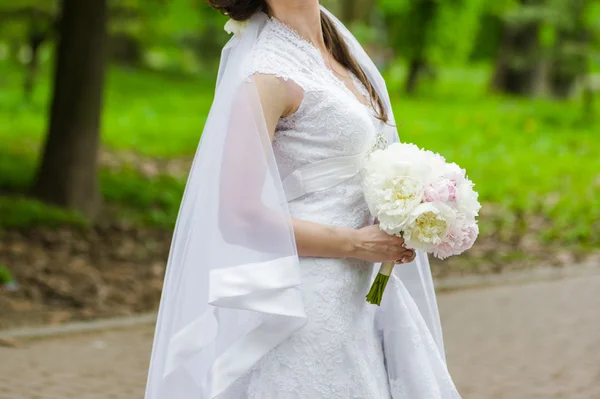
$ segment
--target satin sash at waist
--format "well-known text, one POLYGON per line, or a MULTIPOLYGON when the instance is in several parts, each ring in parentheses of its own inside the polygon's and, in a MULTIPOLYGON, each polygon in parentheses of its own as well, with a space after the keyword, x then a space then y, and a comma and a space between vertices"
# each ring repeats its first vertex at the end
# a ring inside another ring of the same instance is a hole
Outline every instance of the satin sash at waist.
POLYGON ((332 158, 327 159, 307 165, 296 170, 286 177, 283 181, 283 188, 288 202, 308 194, 324 190, 335 186, 357 175, 361 170, 363 166, 365 158, 365 154, 361 153, 356 155, 332 158))

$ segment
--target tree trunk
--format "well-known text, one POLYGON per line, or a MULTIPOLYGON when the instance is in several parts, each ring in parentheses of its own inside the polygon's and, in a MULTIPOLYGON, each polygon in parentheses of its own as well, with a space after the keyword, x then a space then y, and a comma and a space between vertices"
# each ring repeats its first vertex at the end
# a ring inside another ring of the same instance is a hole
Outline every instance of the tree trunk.
POLYGON ((100 201, 97 166, 102 98, 105 70, 105 58, 107 38, 107 0, 63 0, 54 84, 54 92, 51 110, 49 132, 46 140, 43 157, 38 171, 34 188, 35 195, 44 201, 82 212, 85 215, 92 217, 99 211, 100 201))
POLYGON ((24 92, 25 102, 29 103, 31 100, 37 76, 39 64, 39 57, 40 49, 47 37, 46 33, 40 31, 34 27, 28 38, 28 42, 31 52, 31 58, 26 67, 26 73, 24 83, 24 92))
POLYGON ((54 29, 53 24, 54 20, 52 16, 35 9, 28 10, 29 20, 29 27, 27 37, 27 44, 31 52, 31 56, 26 65, 25 76, 23 86, 25 103, 29 103, 33 95, 34 89, 37 79, 39 64, 39 59, 41 47, 50 37, 54 29))
POLYGON ((552 94, 556 97, 563 99, 568 98, 572 93, 578 76, 574 73, 562 73, 554 71, 554 72, 550 78, 549 84, 551 88, 552 94))
POLYGON ((540 68, 539 61, 538 24, 534 23, 520 26, 505 25, 499 52, 497 57, 495 70, 492 83, 494 89, 503 92, 520 95, 529 95, 533 94, 539 85, 536 79, 540 68))
POLYGON ((341 13, 340 15, 343 22, 347 24, 350 24, 357 21, 368 23, 374 6, 374 0, 342 0, 341 5, 341 13))
POLYGON ((420 58, 410 60, 409 67, 405 85, 405 90, 407 94, 412 95, 416 92, 418 86, 419 78, 426 66, 426 64, 424 60, 420 58))
POLYGON ((572 93, 578 80, 585 75, 590 56, 588 52, 584 50, 589 47, 589 39, 591 35, 586 26, 585 21, 585 17, 586 1, 581 0, 577 1, 573 0, 569 4, 569 8, 565 14, 570 20, 570 24, 559 29, 557 40, 554 46, 552 57, 553 68, 549 77, 549 84, 553 95, 560 98, 568 98, 572 93), (568 49, 579 49, 579 51, 573 52, 568 49))
POLYGON ((116 63, 133 68, 140 67, 143 62, 143 47, 141 42, 139 42, 135 37, 122 33, 109 36, 108 43, 108 50, 107 59, 112 63, 116 63))
POLYGON ((357 0, 342 0, 341 7, 341 17, 342 21, 346 24, 349 24, 353 22, 355 17, 355 12, 357 0))
POLYGON ((430 42, 430 33, 439 11, 439 5, 437 0, 423 0, 416 3, 410 11, 409 15, 410 23, 412 27, 410 37, 412 49, 407 54, 409 60, 408 71, 405 83, 405 89, 406 93, 411 95, 416 93, 420 79, 424 72, 428 70, 428 59, 427 55, 430 42))

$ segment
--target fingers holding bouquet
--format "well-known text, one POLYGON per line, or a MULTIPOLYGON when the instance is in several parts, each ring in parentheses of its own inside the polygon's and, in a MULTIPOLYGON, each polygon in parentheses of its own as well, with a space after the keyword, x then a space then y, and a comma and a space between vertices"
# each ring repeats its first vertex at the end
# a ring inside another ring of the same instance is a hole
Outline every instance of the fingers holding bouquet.
POLYGON ((411 249, 406 249, 406 250, 402 257, 398 259, 393 263, 397 264, 405 264, 413 262, 416 258, 416 251, 411 249))
MULTIPOLYGON (((399 239, 398 242, 404 250, 400 257, 396 258, 396 260, 392 262, 396 264, 401 264, 410 263, 414 261, 416 257, 416 251, 412 249, 408 249, 405 242, 403 237, 393 236, 399 239)), ((375 217, 374 225, 380 225, 379 219, 375 217)))
POLYGON ((412 261, 415 255, 413 250, 407 248, 404 239, 401 237, 388 234, 380 229, 378 225, 372 225, 356 231, 354 242, 354 255, 353 257, 375 263, 383 262, 400 263, 407 263, 402 260, 412 261))

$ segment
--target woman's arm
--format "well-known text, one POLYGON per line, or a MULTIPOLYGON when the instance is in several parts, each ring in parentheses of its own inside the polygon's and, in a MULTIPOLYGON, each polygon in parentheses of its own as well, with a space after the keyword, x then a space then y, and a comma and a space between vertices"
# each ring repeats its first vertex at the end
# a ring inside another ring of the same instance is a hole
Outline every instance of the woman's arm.
MULTIPOLYGON (((374 262, 395 261, 411 262, 415 255, 414 251, 406 249, 402 238, 391 236, 383 232, 376 226, 370 226, 359 230, 330 226, 301 220, 293 219, 293 227, 299 256, 310 257, 343 258, 356 258, 374 262)), ((297 110, 303 98, 302 89, 290 81, 285 81, 274 76, 266 75, 255 75, 254 80, 261 100, 261 104, 271 141, 273 139, 278 121, 285 116, 291 114, 297 110)))

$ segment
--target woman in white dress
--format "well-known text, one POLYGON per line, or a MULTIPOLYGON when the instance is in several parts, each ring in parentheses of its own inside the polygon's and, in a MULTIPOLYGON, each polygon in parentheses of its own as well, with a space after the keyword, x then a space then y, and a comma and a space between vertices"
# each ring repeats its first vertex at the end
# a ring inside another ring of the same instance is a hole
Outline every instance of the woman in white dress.
POLYGON ((459 398, 445 365, 438 315, 426 256, 406 248, 402 239, 382 233, 373 222, 360 187, 360 159, 376 145, 397 140, 389 99, 380 75, 350 33, 315 0, 209 0, 212 6, 232 18, 228 28, 236 34, 224 50, 216 96, 190 177, 177 226, 166 277, 148 383, 146 399, 388 399, 434 399, 459 398), (365 301, 377 262, 396 261, 399 272, 392 280, 380 309, 365 301))

